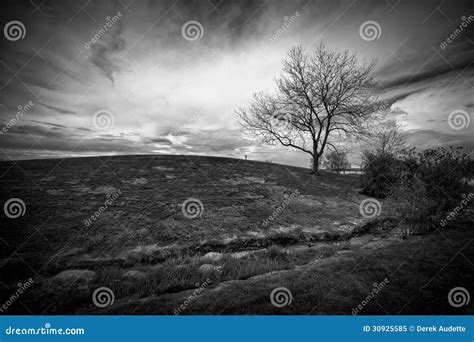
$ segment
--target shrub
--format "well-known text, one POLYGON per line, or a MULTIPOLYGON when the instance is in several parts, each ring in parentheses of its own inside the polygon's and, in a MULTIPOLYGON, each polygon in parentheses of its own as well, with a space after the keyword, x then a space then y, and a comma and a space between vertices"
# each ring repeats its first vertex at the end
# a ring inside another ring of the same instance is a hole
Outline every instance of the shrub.
POLYGON ((461 147, 455 148, 442 148, 428 149, 416 153, 414 149, 406 150, 398 156, 391 153, 379 152, 365 152, 363 158, 362 193, 376 197, 385 198, 399 181, 404 172, 417 177, 425 183, 428 197, 437 201, 442 209, 446 209, 461 199, 462 194, 469 191, 469 182, 472 177, 471 164, 469 153, 461 147))
POLYGON ((470 162, 469 152, 460 147, 456 148, 448 148, 427 149, 416 154, 413 149, 407 153, 404 161, 405 167, 411 174, 415 175, 425 183, 427 197, 437 202, 439 210, 447 210, 458 203, 462 198, 462 194, 470 191, 469 182, 472 178, 472 173, 470 169, 471 160, 470 162))
POLYGON ((409 235, 411 231, 418 229, 424 230, 430 227, 433 221, 433 215, 436 210, 437 206, 435 202, 427 197, 426 184, 414 175, 404 171, 400 178, 390 192, 387 199, 393 216, 399 220, 405 236, 409 235))
POLYGON ((417 152, 413 149, 404 152, 399 156, 390 153, 378 152, 366 152, 364 156, 364 173, 362 178, 363 186, 362 192, 372 196, 384 198, 388 195, 389 203, 395 217, 400 220, 406 234, 415 228, 425 229, 431 226, 442 214, 457 205, 462 199, 462 195, 470 192, 469 182, 472 178, 472 164, 468 152, 461 147, 457 148, 445 148, 444 147, 417 152))
POLYGON ((365 151, 363 157, 362 178, 361 176, 362 188, 362 193, 373 197, 384 198, 389 194, 393 186, 398 180, 403 169, 403 162, 398 159, 394 154, 385 152, 375 152, 365 151))

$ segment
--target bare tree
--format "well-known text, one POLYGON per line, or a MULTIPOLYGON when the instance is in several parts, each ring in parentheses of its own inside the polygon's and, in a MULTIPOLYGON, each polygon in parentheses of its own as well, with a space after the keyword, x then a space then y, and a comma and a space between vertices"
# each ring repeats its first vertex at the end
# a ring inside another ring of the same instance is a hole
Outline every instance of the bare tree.
POLYGON ((375 62, 358 61, 355 54, 351 54, 348 50, 342 52, 330 49, 321 43, 312 53, 306 53, 301 46, 292 48, 283 64, 283 73, 275 80, 277 87, 275 94, 256 93, 248 108, 239 108, 237 113, 240 117, 241 126, 253 135, 272 145, 277 144, 296 149, 310 155, 313 160, 312 172, 317 174, 321 156, 327 146, 335 147, 335 141, 361 134, 368 134, 367 124, 378 111, 378 102, 372 91, 375 85, 374 74, 375 62))
POLYGON ((372 136, 369 142, 370 147, 369 150, 374 150, 379 154, 390 154, 395 155, 399 153, 406 148, 406 135, 402 131, 399 125, 394 121, 384 121, 386 122, 381 122, 378 126, 374 127, 372 136))

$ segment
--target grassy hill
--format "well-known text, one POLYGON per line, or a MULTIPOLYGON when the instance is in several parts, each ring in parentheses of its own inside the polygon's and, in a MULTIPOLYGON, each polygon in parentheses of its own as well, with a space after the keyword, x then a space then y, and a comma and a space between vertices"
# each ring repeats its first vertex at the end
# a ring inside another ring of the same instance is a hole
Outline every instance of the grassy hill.
POLYGON ((31 277, 35 283, 8 308, 7 313, 149 313, 172 314, 200 287, 204 290, 181 310, 181 314, 290 313, 350 313, 371 291, 373 284, 388 279, 390 283, 361 313, 394 313, 397 309, 404 313, 461 313, 473 307, 466 307, 453 311, 445 299, 450 287, 472 284, 472 231, 469 219, 441 232, 401 239, 395 221, 383 218, 387 210, 382 201, 381 215, 372 221, 360 214, 359 206, 366 197, 358 193, 360 181, 357 175, 338 175, 330 173, 314 176, 305 169, 283 165, 225 158, 189 156, 116 156, 106 157, 0 162, 1 199, 3 204, 10 198, 22 198, 26 207, 26 213, 15 220, 2 216, 0 263, 0 295, 8 299, 19 285, 31 277), (94 289, 108 286, 114 293, 114 304, 99 309, 91 299, 94 289), (285 287, 291 290, 292 302, 284 307, 273 306, 268 296, 275 287, 285 287), (434 297, 440 299, 438 304, 421 305, 434 297), (456 248, 467 243, 462 252, 455 255, 456 248))

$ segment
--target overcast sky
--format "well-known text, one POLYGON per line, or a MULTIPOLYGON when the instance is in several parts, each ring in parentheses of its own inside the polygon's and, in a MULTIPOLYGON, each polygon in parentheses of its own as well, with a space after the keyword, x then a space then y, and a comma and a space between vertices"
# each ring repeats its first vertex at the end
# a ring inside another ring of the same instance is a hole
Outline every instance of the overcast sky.
MULTIPOLYGON (((323 41, 332 48, 353 50, 361 58, 376 58, 380 96, 388 100, 394 113, 392 117, 405 129, 417 147, 448 145, 474 147, 473 122, 452 128, 447 119, 453 110, 465 120, 474 120, 474 16, 474 1, 464 1, 305 1, 154 1, 129 0, 113 1, 2 1, 0 13, 3 30, 0 53, 0 133, 1 159, 18 159, 73 156, 147 153, 214 155, 265 160, 304 166, 309 166, 308 156, 292 150, 272 148, 244 139, 237 125, 236 107, 247 105, 254 92, 274 90, 274 78, 280 73, 282 59, 292 46, 300 44, 309 50, 323 41), (359 29, 367 25, 375 27, 375 35, 365 34, 359 29), (24 106, 23 115, 17 114, 18 106, 24 106)), ((350 159, 357 164, 356 153, 350 159)))

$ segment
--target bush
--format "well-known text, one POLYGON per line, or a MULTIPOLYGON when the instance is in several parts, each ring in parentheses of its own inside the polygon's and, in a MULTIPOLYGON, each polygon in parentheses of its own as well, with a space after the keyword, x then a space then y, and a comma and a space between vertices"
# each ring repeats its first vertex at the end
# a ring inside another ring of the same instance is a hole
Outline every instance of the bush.
POLYGON ((362 193, 372 197, 385 198, 390 192, 393 186, 398 180, 403 169, 403 162, 396 158, 396 156, 390 153, 382 152, 372 152, 366 151, 363 156, 362 179, 361 177, 362 187, 362 193))
POLYGON ((418 229, 424 230, 430 227, 433 221, 433 215, 436 210, 436 203, 427 197, 427 192, 425 183, 417 177, 407 172, 403 172, 400 178, 390 192, 388 198, 389 207, 393 216, 399 220, 405 236, 409 235, 411 231, 418 229))
POLYGON ((405 167, 411 174, 415 175, 425 183, 427 197, 437 202, 440 210, 446 210, 451 208, 459 202, 462 198, 462 194, 470 191, 469 181, 473 178, 470 169, 471 162, 468 152, 461 147, 455 148, 446 148, 428 149, 416 154, 413 149, 407 153, 404 161, 405 167))
POLYGON ((462 195, 470 192, 469 182, 472 178, 472 164, 468 152, 461 147, 455 148, 443 148, 429 149, 419 152, 413 150, 405 151, 398 157, 390 153, 376 152, 365 152, 362 182, 363 180, 363 193, 373 196, 383 198, 387 196, 392 210, 396 218, 400 219, 406 233, 415 228, 428 228, 445 212, 450 210, 462 200, 462 195))
POLYGON ((461 199, 462 194, 469 191, 469 182, 472 178, 471 163, 469 152, 460 147, 456 148, 442 148, 428 149, 418 153, 413 149, 404 152, 398 156, 390 153, 378 152, 365 152, 363 158, 362 193, 376 197, 385 198, 399 181, 403 173, 407 173, 412 176, 416 176, 426 184, 427 197, 442 202, 440 206, 445 209, 461 199))

